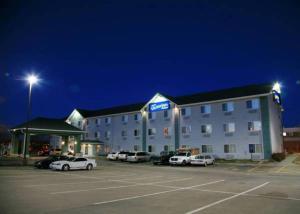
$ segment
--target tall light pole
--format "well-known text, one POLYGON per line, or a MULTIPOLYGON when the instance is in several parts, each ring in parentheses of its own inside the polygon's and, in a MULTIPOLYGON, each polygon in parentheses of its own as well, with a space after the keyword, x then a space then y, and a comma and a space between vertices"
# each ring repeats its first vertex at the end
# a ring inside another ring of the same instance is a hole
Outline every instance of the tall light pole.
POLYGON ((29 127, 29 123, 31 112, 31 99, 32 87, 33 85, 38 83, 39 80, 37 76, 33 74, 31 74, 26 77, 26 81, 28 82, 29 86, 28 102, 27 117, 26 130, 25 135, 25 139, 23 147, 23 152, 24 164, 26 164, 26 157, 28 141, 28 135, 29 135, 28 131, 29 127))

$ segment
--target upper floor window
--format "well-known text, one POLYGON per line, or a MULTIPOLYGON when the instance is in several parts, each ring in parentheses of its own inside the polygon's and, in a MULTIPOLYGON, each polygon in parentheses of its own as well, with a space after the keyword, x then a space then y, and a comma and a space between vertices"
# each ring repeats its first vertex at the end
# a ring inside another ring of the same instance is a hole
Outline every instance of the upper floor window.
POLYGON ((222 107, 223 112, 233 112, 234 110, 234 103, 232 102, 226 102, 228 103, 224 103, 223 102, 222 107))
POLYGON ((201 133, 206 134, 211 134, 212 132, 212 125, 208 124, 204 125, 201 125, 201 133))
POLYGON ((211 105, 202 105, 200 108, 202 114, 210 114, 211 112, 211 105))
POLYGON ((126 130, 122 130, 121 135, 122 137, 126 137, 127 135, 127 131, 126 130))
POLYGON ((100 138, 100 132, 95 132, 95 136, 94 134, 95 138, 100 138))
POLYGON ((81 127, 81 121, 78 121, 78 127, 81 127))
POLYGON ((123 123, 127 123, 128 121, 128 115, 123 115, 122 117, 122 121, 123 123))
POLYGON ((165 119, 170 118, 170 111, 169 110, 165 110, 164 113, 164 117, 165 119))
POLYGON ((246 103, 247 109, 259 109, 260 104, 259 99, 254 99, 246 101, 246 103))
POLYGON ((101 120, 98 118, 95 119, 95 124, 98 125, 102 124, 101 123, 101 120))
POLYGON ((235 132, 235 123, 231 123, 233 122, 229 123, 225 123, 223 126, 224 132, 227 133, 231 133, 235 132))
POLYGON ((136 121, 140 121, 141 119, 141 115, 142 114, 138 113, 134 115, 134 120, 136 121))
POLYGON ((110 138, 111 132, 110 131, 106 131, 105 134, 105 138, 110 138))
POLYGON ((166 127, 164 128, 163 129, 163 133, 165 137, 172 135, 171 134, 171 127, 166 127))
POLYGON ((149 120, 153 120, 157 117, 156 116, 155 112, 149 112, 148 114, 148 118, 149 120))
POLYGON ((106 117, 105 120, 105 124, 110 124, 111 122, 111 117, 106 117))
POLYGON ((155 135, 156 133, 156 129, 155 128, 152 128, 148 129, 148 135, 151 136, 155 135))
POLYGON ((191 108, 189 107, 185 107, 187 108, 182 108, 181 110, 181 114, 183 117, 187 117, 191 115, 191 108))
POLYGON ((86 125, 89 125, 89 121, 90 120, 86 119, 86 125))
POLYGON ((250 121, 252 122, 248 122, 248 131, 260 131, 261 129, 261 122, 259 121, 250 121))
POLYGON ((134 129, 134 136, 136 137, 140 136, 140 130, 138 129, 134 129))

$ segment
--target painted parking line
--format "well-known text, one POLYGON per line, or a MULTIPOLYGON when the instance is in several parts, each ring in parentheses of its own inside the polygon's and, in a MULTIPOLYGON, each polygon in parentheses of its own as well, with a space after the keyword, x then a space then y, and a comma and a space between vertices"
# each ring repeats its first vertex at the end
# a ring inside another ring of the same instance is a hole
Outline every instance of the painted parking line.
POLYGON ((92 204, 95 205, 99 205, 111 203, 115 203, 116 202, 129 200, 141 198, 153 196, 168 193, 175 192, 185 190, 191 189, 192 188, 204 186, 217 183, 219 182, 223 182, 225 180, 216 180, 218 181, 214 181, 198 185, 192 186, 181 188, 174 189, 165 191, 158 192, 142 195, 135 196, 131 197, 123 198, 113 200, 98 202, 92 204))
POLYGON ((280 167, 279 169, 275 171, 275 173, 279 173, 284 169, 289 166, 287 165, 280 167))
POLYGON ((261 166, 262 165, 258 165, 246 171, 248 172, 252 172, 260 168, 261 166))
POLYGON ((100 190, 105 190, 114 189, 125 188, 137 186, 145 186, 155 184, 171 182, 182 181, 187 180, 192 178, 183 178, 185 179, 180 179, 165 181, 154 182, 148 183, 142 183, 128 182, 134 184, 126 185, 116 186, 106 187, 102 187, 89 189, 73 190, 68 191, 52 192, 48 194, 68 194, 73 193, 84 192, 100 190))
POLYGON ((217 201, 201 207, 191 211, 184 213, 187 214, 193 214, 209 208, 224 202, 238 197, 245 194, 253 191, 263 187, 264 186, 265 186, 271 182, 267 182, 262 184, 258 186, 257 186, 245 191, 234 195, 217 201))
MULTIPOLYGON (((44 184, 30 185, 26 185, 23 187, 31 187, 48 186, 53 186, 68 185, 85 184, 90 184, 97 183, 108 182, 112 181, 113 182, 123 182, 125 183, 128 182, 126 181, 131 179, 124 179, 124 181, 122 180, 116 180, 106 179, 102 179, 104 180, 97 181, 93 181, 77 182, 61 183, 44 184)), ((149 176, 147 177, 145 177, 133 179, 131 180, 140 180, 144 179, 149 178, 149 176)), ((159 178, 164 176, 152 176, 154 177, 150 177, 152 178, 159 178)))

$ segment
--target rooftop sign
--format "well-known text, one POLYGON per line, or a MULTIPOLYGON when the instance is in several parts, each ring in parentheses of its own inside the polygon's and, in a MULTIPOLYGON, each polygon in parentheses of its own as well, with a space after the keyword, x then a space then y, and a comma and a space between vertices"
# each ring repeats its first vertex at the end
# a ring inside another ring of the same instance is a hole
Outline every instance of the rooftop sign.
POLYGON ((164 102, 150 103, 149 106, 149 112, 153 112, 158 111, 166 110, 170 109, 170 101, 162 101, 164 102))

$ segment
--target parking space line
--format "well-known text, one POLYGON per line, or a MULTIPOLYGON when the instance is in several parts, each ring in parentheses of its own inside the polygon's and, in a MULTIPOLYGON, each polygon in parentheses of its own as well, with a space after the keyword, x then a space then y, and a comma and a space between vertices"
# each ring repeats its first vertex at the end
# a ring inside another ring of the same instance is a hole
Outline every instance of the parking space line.
POLYGON ((191 214, 196 213, 198 212, 214 206, 224 202, 238 197, 242 195, 246 195, 245 194, 253 191, 257 189, 261 188, 266 185, 270 183, 271 182, 267 182, 262 184, 258 186, 257 186, 245 191, 234 195, 217 201, 204 206, 191 211, 184 213, 187 214, 191 214))
MULTIPOLYGON (((71 193, 84 192, 100 190, 116 189, 121 188, 125 188, 137 186, 145 186, 159 183, 174 182, 178 181, 182 181, 184 179, 175 179, 177 180, 163 181, 158 182, 142 183, 134 183, 130 185, 116 186, 106 187, 102 187, 90 189, 72 190, 66 191, 54 192, 48 193, 51 194, 67 194, 71 193)), ((184 180, 191 179, 189 178, 185 178, 184 180)), ((131 181, 130 183, 132 183, 131 181)))
POLYGON ((257 169, 261 167, 262 166, 258 164, 258 165, 246 171, 248 172, 252 172, 257 169))
POLYGON ((123 198, 107 201, 105 201, 93 203, 93 205, 98 205, 112 203, 122 201, 135 199, 158 195, 167 193, 179 191, 190 189, 196 187, 204 186, 217 183, 219 182, 223 182, 225 180, 216 180, 218 181, 214 181, 198 185, 192 186, 181 188, 175 189, 164 191, 158 192, 142 195, 135 196, 131 197, 123 198))
POLYGON ((279 173, 284 169, 289 166, 287 165, 280 167, 279 169, 275 171, 275 173, 279 173))

